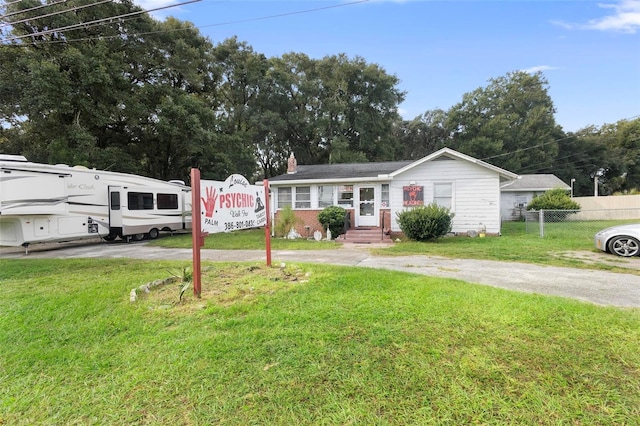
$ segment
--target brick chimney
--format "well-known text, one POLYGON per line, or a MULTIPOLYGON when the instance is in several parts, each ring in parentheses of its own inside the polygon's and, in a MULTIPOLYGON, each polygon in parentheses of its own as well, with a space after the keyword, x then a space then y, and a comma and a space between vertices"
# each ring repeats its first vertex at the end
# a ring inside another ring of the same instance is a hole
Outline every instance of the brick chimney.
POLYGON ((297 162, 293 153, 294 152, 292 152, 288 160, 288 164, 287 173, 289 174, 293 174, 297 172, 297 162))

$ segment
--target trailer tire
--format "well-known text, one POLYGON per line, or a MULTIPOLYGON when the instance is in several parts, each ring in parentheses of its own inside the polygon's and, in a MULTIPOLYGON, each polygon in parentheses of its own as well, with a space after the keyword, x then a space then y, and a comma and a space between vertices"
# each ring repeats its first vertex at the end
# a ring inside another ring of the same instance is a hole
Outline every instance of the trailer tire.
POLYGON ((154 229, 151 229, 147 235, 148 235, 149 239, 153 240, 157 238, 158 238, 159 234, 159 230, 156 228, 152 228, 154 229))
POLYGON ((142 234, 135 234, 131 235, 131 239, 133 239, 135 241, 141 241, 145 238, 145 234, 141 233, 142 234))
POLYGON ((106 241, 113 241, 117 238, 117 234, 109 233, 108 235, 101 237, 106 241))

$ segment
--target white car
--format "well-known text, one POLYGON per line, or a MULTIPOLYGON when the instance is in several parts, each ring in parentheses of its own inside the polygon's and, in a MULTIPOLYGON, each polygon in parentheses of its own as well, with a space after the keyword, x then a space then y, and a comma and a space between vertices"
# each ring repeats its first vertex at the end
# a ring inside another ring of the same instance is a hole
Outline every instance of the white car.
POLYGON ((632 224, 615 226, 601 230, 595 236, 595 244, 598 249, 624 257, 630 257, 640 255, 640 223, 638 224, 632 224))

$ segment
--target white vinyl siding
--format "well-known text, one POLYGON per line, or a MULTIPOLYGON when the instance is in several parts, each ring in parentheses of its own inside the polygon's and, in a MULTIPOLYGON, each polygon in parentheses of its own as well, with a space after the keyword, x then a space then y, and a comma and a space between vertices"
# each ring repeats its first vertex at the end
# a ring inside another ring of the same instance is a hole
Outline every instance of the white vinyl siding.
MULTIPOLYGON (((455 213, 452 223, 452 231, 458 233, 465 233, 470 230, 478 231, 482 226, 486 226, 487 233, 500 233, 500 189, 499 174, 482 166, 461 160, 437 159, 423 164, 394 177, 390 185, 390 206, 402 206, 402 188, 411 182, 424 187, 424 197, 425 203, 435 199, 434 186, 438 183, 450 183, 452 192, 451 197, 451 211, 455 213)), ((391 223, 393 231, 401 231, 395 218, 391 223)), ((396 218, 396 213, 404 208, 392 208, 391 217, 396 218)))

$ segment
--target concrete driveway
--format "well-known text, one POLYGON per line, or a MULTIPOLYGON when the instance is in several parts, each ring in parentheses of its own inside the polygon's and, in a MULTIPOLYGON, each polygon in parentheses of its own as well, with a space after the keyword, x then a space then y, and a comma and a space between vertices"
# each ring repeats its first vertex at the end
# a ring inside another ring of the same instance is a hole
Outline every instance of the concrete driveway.
MULTIPOLYGON (((370 246, 346 245, 336 250, 307 251, 277 250, 272 252, 272 263, 277 264, 283 262, 304 262, 388 269, 433 276, 452 278, 517 291, 567 297, 601 305, 640 309, 640 276, 585 269, 545 266, 520 263, 465 259, 452 259, 440 257, 419 255, 407 256, 372 256, 369 251, 370 246)), ((34 245, 27 256, 22 248, 0 248, 0 259, 70 258, 122 258, 188 260, 192 258, 192 249, 169 249, 149 246, 144 242, 129 243, 119 242, 107 243, 95 241, 61 244, 34 245)), ((202 261, 266 261, 265 251, 243 250, 201 250, 202 261)))

